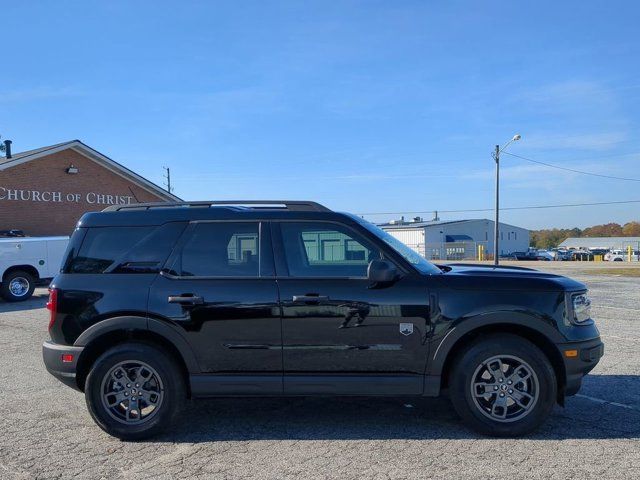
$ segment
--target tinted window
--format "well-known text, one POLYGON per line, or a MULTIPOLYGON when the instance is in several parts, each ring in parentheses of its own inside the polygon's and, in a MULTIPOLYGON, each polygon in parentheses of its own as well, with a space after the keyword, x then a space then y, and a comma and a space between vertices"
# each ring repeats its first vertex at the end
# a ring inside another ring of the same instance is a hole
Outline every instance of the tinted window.
POLYGON ((286 258, 290 276, 301 277, 366 277, 368 264, 371 260, 381 258, 380 251, 363 238, 348 229, 338 225, 313 222, 305 223, 294 223, 282 222, 281 229, 286 258))
POLYGON ((259 276, 259 223, 248 223, 222 222, 220 223, 203 223, 196 225, 192 235, 185 244, 173 270, 179 275, 186 276, 259 276))
MULTIPOLYGON (((75 257, 68 259, 65 266, 65 273, 103 273, 108 269, 128 251, 156 227, 97 227, 87 229, 84 240, 75 257)), ((75 253, 71 250, 70 254, 75 253)))
POLYGON ((163 225, 152 230, 149 234, 145 236, 123 255, 108 271, 115 273, 157 273, 165 262, 172 250, 178 238, 185 228, 187 223, 181 222, 172 222, 163 225))

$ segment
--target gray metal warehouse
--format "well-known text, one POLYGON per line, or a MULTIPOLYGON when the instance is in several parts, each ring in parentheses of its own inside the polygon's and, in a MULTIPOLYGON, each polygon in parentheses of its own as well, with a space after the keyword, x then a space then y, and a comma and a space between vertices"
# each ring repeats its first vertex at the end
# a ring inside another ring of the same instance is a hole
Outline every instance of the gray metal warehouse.
POLYGON ((630 245, 635 251, 640 250, 640 237, 570 237, 563 241, 559 246, 560 248, 575 249, 584 249, 582 250, 595 249, 626 250, 630 245))
MULTIPOLYGON (((477 258, 478 248, 482 244, 485 254, 491 254, 493 250, 494 221, 487 219, 475 219, 444 221, 437 220, 427 221, 417 218, 410 221, 398 220, 378 225, 383 229, 409 246, 421 255, 429 259, 466 259, 477 258)), ((500 237, 499 246, 501 255, 517 252, 527 251, 529 244, 529 230, 500 222, 500 237)))

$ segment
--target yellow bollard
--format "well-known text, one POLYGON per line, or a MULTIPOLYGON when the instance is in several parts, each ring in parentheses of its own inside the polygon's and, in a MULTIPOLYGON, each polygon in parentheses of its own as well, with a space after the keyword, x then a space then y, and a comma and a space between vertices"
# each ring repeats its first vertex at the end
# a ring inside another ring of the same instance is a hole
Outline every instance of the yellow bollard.
POLYGON ((627 249, 628 257, 628 261, 631 262, 632 260, 632 249, 631 245, 628 245, 627 249))

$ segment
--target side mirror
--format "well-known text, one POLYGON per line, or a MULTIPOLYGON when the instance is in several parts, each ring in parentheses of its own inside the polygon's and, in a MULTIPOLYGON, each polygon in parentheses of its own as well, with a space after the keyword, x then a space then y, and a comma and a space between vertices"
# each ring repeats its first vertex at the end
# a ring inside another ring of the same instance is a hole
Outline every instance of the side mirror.
POLYGON ((370 281, 375 284, 394 282, 397 278, 398 274, 397 268, 391 263, 385 260, 373 260, 368 264, 367 276, 370 281))

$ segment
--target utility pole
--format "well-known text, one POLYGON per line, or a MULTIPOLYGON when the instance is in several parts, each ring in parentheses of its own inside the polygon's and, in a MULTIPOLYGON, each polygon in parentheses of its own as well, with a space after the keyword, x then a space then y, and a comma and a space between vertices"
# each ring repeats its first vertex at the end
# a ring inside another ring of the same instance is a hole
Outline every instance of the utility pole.
POLYGON ((496 144, 495 149, 494 157, 496 165, 495 197, 495 214, 494 237, 494 265, 497 266, 499 265, 499 164, 500 146, 496 144))
POLYGON ((171 179, 170 174, 170 168, 168 167, 163 167, 163 168, 166 172, 164 176, 164 177, 166 181, 165 183, 166 189, 169 193, 172 193, 171 179))
POLYGON ((495 199, 495 218, 494 241, 494 266, 499 266, 499 235, 500 231, 499 226, 499 165, 500 153, 506 149, 510 144, 521 139, 521 134, 517 134, 501 148, 500 145, 496 145, 494 154, 493 154, 496 165, 495 199))

